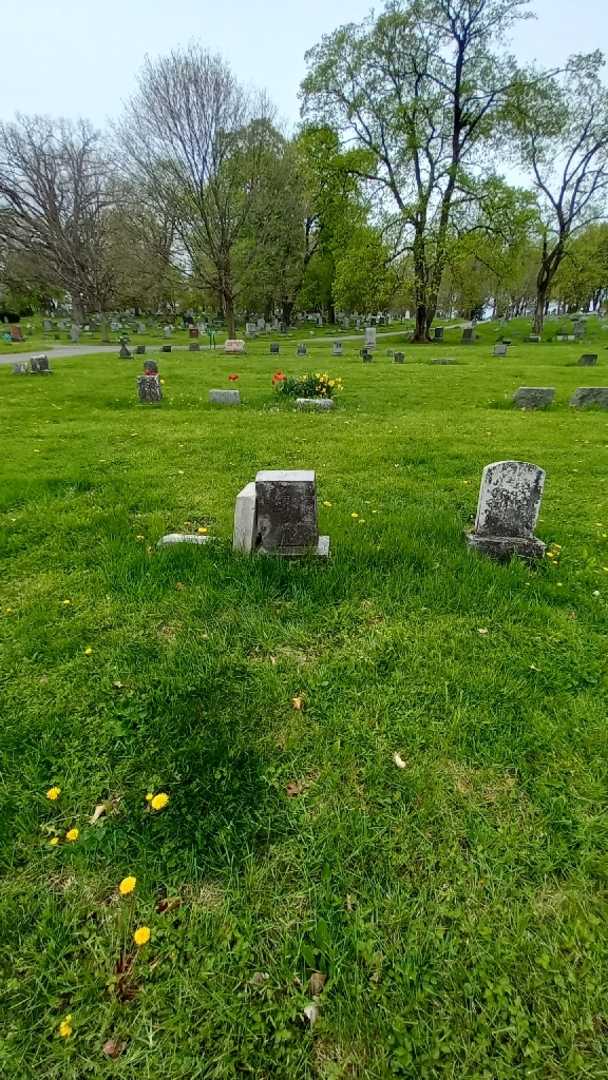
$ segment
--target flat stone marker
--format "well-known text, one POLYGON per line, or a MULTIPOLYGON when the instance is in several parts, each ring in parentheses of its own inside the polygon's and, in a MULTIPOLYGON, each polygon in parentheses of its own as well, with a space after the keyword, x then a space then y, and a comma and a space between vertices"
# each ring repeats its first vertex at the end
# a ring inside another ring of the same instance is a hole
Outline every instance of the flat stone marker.
POLYGON ((31 357, 30 362, 30 371, 34 374, 44 374, 51 373, 48 358, 46 354, 39 354, 31 357))
POLYGON ((598 354, 582 354, 578 361, 578 366, 588 367, 596 366, 598 361, 598 354))
POLYGON ((533 464, 516 461, 503 461, 487 465, 483 470, 476 518, 473 531, 466 533, 467 542, 472 548, 498 560, 505 560, 515 555, 529 560, 544 556, 546 545, 532 534, 538 518, 544 486, 545 471, 533 464))
POLYGON ((498 343, 494 345, 493 352, 493 356, 498 357, 502 357, 507 355, 508 349, 507 344, 503 343, 498 343))
POLYGON ((307 345, 302 343, 297 345, 297 356, 303 356, 307 355, 307 345))
POLYGON ((137 380, 139 402, 145 404, 155 404, 162 401, 162 389, 159 374, 153 374, 139 376, 137 380))
POLYGON ((443 358, 435 358, 431 360, 431 365, 452 365, 458 363, 454 357, 445 357, 443 358))
POLYGON ((317 549, 319 540, 318 530, 315 473, 311 470, 271 470, 258 472, 256 476, 256 532, 259 536, 259 550, 263 553, 275 552, 288 557, 294 557, 313 552, 317 549))
POLYGON ((210 389, 208 395, 209 403, 234 406, 235 405, 240 405, 241 401, 240 396, 240 391, 238 390, 210 389))
POLYGON ((553 403, 555 396, 555 388, 545 387, 520 387, 513 396, 513 401, 515 405, 522 409, 534 410, 547 408, 553 403))
POLYGON ((597 406, 603 408, 608 408, 608 387, 578 387, 570 400, 570 405, 574 407, 578 407, 597 406))
POLYGON ((393 356, 393 363, 398 364, 403 364, 405 361, 405 354, 402 352, 395 352, 393 356))
POLYGON ((280 351, 280 347, 278 343, 274 342, 270 344, 270 354, 273 355, 278 355, 280 351))
POLYGON ((241 354, 245 352, 245 341, 242 339, 227 339, 224 344, 224 352, 231 354, 241 354))
POLYGON ((342 341, 334 341, 332 344, 332 356, 338 357, 343 355, 343 345, 342 341))
POLYGON ((376 346, 377 340, 377 331, 375 326, 369 326, 365 328, 365 346, 372 348, 376 346))
POLYGON ((164 353, 171 353, 172 349, 172 345, 162 345, 160 351, 164 353))
POLYGON ((474 330, 471 326, 463 329, 462 338, 462 344, 470 344, 474 342, 474 330))
POLYGON ((540 343, 541 339, 540 335, 536 334, 530 334, 526 340, 530 343, 540 343))
POLYGON ((145 345, 140 344, 136 346, 136 354, 139 355, 144 355, 146 352, 146 345, 145 345))
POLYGON ((190 342, 189 345, 189 351, 192 352, 199 352, 201 347, 199 342, 190 342))
POLYGON ((434 329, 434 340, 439 342, 443 341, 444 337, 444 327, 436 326, 434 329))
POLYGON ((233 550, 246 554, 251 554, 256 549, 256 530, 257 526, 256 513, 256 482, 249 482, 237 496, 235 506, 233 541, 233 550))
POLYGON ((186 544, 203 545, 209 542, 211 538, 208 536, 201 536, 193 534, 177 533, 172 533, 164 535, 157 543, 157 547, 161 547, 184 543, 186 544))
POLYGON ((143 365, 144 373, 147 375, 154 375, 158 374, 158 366, 156 361, 152 360, 146 360, 143 365))
POLYGON ((335 408, 335 401, 330 398, 296 398, 296 409, 303 411, 328 411, 335 408))

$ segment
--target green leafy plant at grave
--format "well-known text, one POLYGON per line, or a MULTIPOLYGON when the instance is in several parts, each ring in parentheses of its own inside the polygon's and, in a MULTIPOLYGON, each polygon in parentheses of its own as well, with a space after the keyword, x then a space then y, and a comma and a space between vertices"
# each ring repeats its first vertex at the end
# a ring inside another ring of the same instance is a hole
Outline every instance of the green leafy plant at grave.
POLYGON ((298 377, 288 377, 279 371, 273 376, 272 383, 276 392, 282 395, 295 398, 331 398, 343 389, 343 384, 341 378, 332 378, 326 373, 306 373, 298 377))

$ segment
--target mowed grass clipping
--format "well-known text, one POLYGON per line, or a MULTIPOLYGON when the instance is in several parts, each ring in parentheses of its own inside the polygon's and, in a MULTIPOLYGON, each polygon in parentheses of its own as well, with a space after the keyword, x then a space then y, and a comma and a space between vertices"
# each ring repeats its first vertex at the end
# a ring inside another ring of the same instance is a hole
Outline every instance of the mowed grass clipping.
POLYGON ((159 408, 137 406, 135 380, 142 363, 102 356, 55 361, 52 377, 22 377, 0 368, 0 547, 2 955, 0 1073, 13 1078, 309 1078, 599 1078, 608 1075, 608 881, 606 627, 608 588, 608 414, 568 408, 575 386, 607 383, 606 355, 592 371, 574 367, 581 345, 517 345, 506 359, 492 359, 490 346, 405 348, 408 363, 394 366, 380 343, 374 364, 362 365, 353 344, 339 360, 319 344, 302 360, 291 343, 275 358, 257 341, 243 358, 206 353, 158 355, 166 400, 159 408), (317 474, 320 526, 333 542, 329 563, 234 557, 230 547, 235 494, 262 468, 313 468, 317 474), (482 466, 508 457, 538 463, 548 474, 538 530, 554 555, 536 567, 492 564, 466 550, 462 532, 473 520, 482 466), (345 389, 333 414, 299 414, 272 394, 271 375, 279 367, 289 375, 317 369, 343 378, 345 389), (519 385, 556 386, 556 405, 546 412, 522 413, 507 404, 519 385), (165 532, 201 528, 214 539, 204 548, 155 548, 165 532), (229 372, 240 374, 241 408, 209 407, 207 389, 227 386, 229 372), (154 812, 145 795, 167 793, 165 808, 154 812), (117 886, 128 875, 138 879, 133 892, 121 897, 117 886), (148 926, 151 940, 139 948, 131 935, 148 926), (459 363, 433 367, 431 358, 448 354, 459 363))

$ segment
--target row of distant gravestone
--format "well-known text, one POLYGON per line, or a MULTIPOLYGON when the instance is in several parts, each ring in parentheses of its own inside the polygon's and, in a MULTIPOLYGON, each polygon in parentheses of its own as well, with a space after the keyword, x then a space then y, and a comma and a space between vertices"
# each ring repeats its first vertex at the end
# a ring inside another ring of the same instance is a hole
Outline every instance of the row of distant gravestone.
MULTIPOLYGON (((315 472, 308 470, 262 471, 237 495, 234 518, 233 549, 243 554, 274 554, 292 558, 313 554, 325 557, 329 554, 329 537, 319 535, 315 472)), ((501 461, 486 466, 483 471, 474 528, 465 534, 468 546, 501 562, 515 556, 528 560, 542 558, 547 546, 534 535, 544 489, 545 471, 537 465, 516 461, 501 461)), ((210 542, 211 537, 182 533, 170 533, 160 539, 159 547, 183 543, 204 545, 210 542)))

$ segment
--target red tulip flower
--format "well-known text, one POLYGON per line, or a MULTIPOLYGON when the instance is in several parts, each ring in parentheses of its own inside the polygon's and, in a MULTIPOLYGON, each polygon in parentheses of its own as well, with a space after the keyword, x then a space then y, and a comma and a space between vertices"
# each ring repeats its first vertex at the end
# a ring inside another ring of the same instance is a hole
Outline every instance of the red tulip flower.
POLYGON ((228 375, 228 381, 233 382, 238 381, 239 379, 239 375, 234 373, 228 375))

